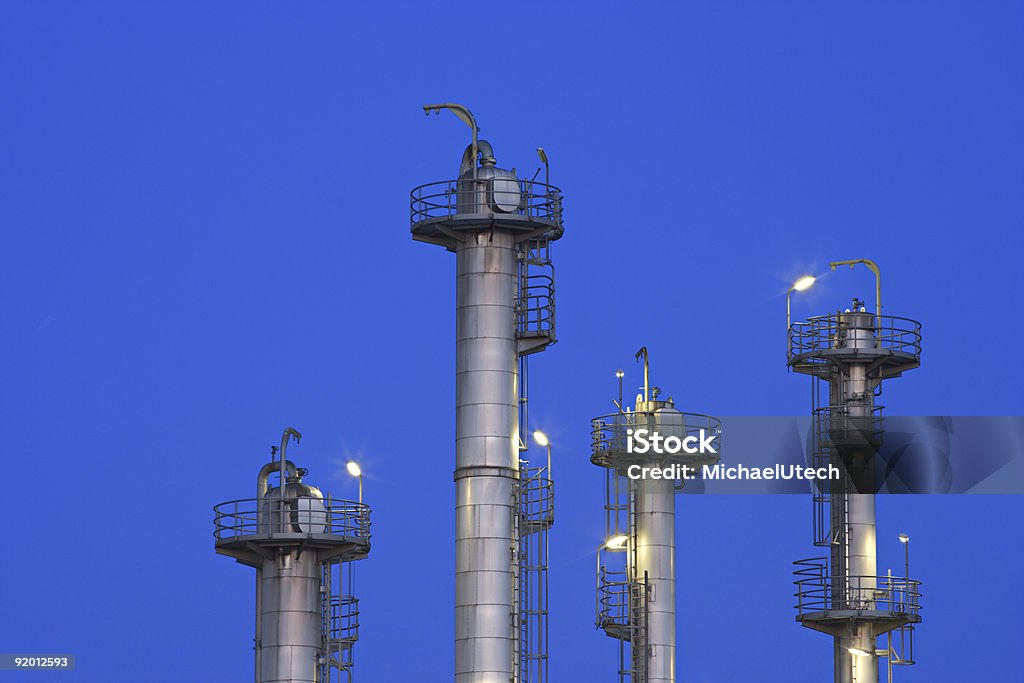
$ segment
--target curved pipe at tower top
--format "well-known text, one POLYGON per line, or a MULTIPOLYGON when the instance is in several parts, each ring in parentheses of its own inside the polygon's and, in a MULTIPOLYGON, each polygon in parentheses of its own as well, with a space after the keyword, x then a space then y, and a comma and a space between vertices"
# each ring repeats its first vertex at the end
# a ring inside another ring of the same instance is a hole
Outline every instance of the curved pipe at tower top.
MULTIPOLYGON (((474 171, 476 160, 474 157, 474 145, 468 145, 464 151, 460 165, 459 177, 461 178, 474 171)), ((491 144, 486 140, 479 140, 476 145, 476 156, 483 162, 492 165, 496 164, 496 159, 491 144)))
MULTIPOLYGON (((282 470, 281 463, 276 460, 268 463, 262 467, 258 474, 257 493, 257 499, 261 500, 267 492, 269 476, 275 471, 282 470)), ((290 461, 284 459, 283 471, 285 471, 287 477, 293 477, 297 476, 297 467, 290 461)), ((281 484, 282 488, 286 482, 282 480, 281 484)))

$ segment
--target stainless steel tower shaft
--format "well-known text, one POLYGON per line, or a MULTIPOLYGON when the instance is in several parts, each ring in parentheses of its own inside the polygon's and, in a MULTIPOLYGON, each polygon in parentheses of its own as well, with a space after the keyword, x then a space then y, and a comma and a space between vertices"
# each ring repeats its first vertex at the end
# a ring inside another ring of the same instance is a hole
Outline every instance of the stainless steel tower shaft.
MULTIPOLYGON (((646 579, 648 589, 646 617, 645 640, 647 661, 645 666, 648 683, 675 683, 676 630, 675 551, 675 480, 642 478, 635 482, 636 564, 636 576, 646 579)), ((648 413, 652 416, 651 429, 665 436, 686 437, 682 415, 662 402, 651 401, 637 403, 637 415, 648 413)))
POLYGON ((455 683, 503 683, 512 679, 514 650, 513 629, 515 567, 513 560, 514 485, 518 478, 519 436, 516 381, 517 363, 514 311, 516 288, 516 256, 513 233, 498 230, 470 232, 457 248, 456 341, 456 502, 455 683))
POLYGON ((259 571, 260 632, 262 641, 258 644, 258 682, 263 683, 316 683, 322 644, 321 625, 322 613, 320 592, 321 566, 315 552, 300 554, 294 549, 284 550, 276 557, 264 561, 259 571))
MULTIPOLYGON (((832 550, 832 565, 845 570, 837 574, 836 582, 844 585, 834 587, 837 593, 850 596, 865 610, 874 610, 873 594, 876 588, 877 560, 875 497, 873 492, 872 452, 868 450, 847 460, 843 469, 848 478, 849 490, 844 495, 834 496, 832 518, 836 524, 845 526, 832 550)), ((849 630, 835 637, 835 683, 878 683, 878 661, 875 645, 875 636, 871 623, 853 620, 849 630)), ((869 425, 873 410, 873 394, 878 382, 868 378, 869 360, 854 360, 846 364, 846 376, 836 376, 830 385, 831 405, 838 406, 848 425, 869 425)), ((852 311, 841 316, 844 332, 838 344, 854 353, 863 352, 868 358, 875 347, 875 317, 867 312, 852 311)))

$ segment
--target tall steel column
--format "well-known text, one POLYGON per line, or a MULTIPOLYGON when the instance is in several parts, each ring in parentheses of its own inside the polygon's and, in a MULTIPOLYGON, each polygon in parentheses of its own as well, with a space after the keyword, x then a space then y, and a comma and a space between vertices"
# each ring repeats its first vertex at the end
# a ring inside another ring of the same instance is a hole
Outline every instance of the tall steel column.
MULTIPOLYGON (((519 567, 516 522, 519 499, 519 450, 525 446, 520 433, 518 372, 519 356, 542 349, 554 340, 552 326, 532 324, 531 306, 522 274, 527 253, 538 253, 533 247, 561 237, 561 196, 557 188, 517 178, 514 172, 498 168, 490 143, 478 139, 475 118, 466 108, 456 104, 425 105, 425 112, 449 109, 472 128, 472 142, 463 153, 458 179, 421 186, 412 191, 412 233, 415 240, 441 245, 456 253, 456 508, 455 683, 506 683, 517 680, 519 660, 517 586, 519 567)), ((554 306, 550 300, 539 308, 554 306)))
POLYGON ((676 667, 675 495, 686 485, 681 476, 664 477, 650 473, 649 468, 688 467, 692 473, 719 460, 720 422, 714 417, 677 411, 672 399, 658 400, 659 388, 649 386, 646 348, 636 355, 644 361, 644 388, 632 410, 617 403, 620 412, 592 419, 592 462, 606 469, 606 544, 598 556, 597 626, 620 642, 619 680, 634 683, 675 683, 676 667), (644 429, 665 439, 701 439, 706 435, 712 435, 715 453, 634 452, 630 447, 631 436, 644 429))
MULTIPOLYGON (((834 677, 835 683, 878 683, 879 652, 892 664, 912 663, 913 626, 919 622, 919 583, 907 577, 878 576, 875 495, 880 483, 878 453, 884 438, 882 407, 875 404, 883 379, 896 377, 920 365, 920 324, 912 320, 881 315, 881 294, 879 286, 877 310, 872 315, 857 298, 847 310, 790 324, 788 358, 793 370, 813 376, 813 464, 817 467, 834 465, 842 477, 814 491, 815 544, 829 549, 828 557, 797 561, 798 620, 805 626, 833 636, 834 677), (878 636, 896 631, 910 639, 911 655, 903 656, 891 647, 882 652, 875 647, 878 636)), ((874 262, 860 260, 832 265, 866 263, 878 275, 874 262)))
POLYGON ((254 643, 256 683, 327 683, 352 680, 352 649, 358 636, 358 601, 352 593, 350 562, 367 557, 370 548, 369 507, 360 502, 325 498, 319 489, 301 481, 307 470, 296 467, 284 457, 288 438, 300 439, 298 432, 289 428, 283 434, 280 458, 263 466, 257 476, 257 498, 230 501, 215 506, 215 551, 256 569, 256 625, 254 643), (335 585, 333 578, 348 573, 349 585, 335 585), (271 488, 268 479, 276 473, 282 478, 278 486, 271 488))

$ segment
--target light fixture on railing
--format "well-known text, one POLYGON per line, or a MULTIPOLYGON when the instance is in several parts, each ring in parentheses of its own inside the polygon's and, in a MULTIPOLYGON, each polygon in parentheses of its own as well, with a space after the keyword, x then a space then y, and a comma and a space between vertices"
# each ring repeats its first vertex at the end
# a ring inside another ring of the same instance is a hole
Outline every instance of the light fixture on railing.
POLYGON ((546 475, 548 480, 552 480, 551 469, 551 444, 547 435, 542 430, 535 430, 532 435, 535 442, 540 446, 546 448, 547 454, 547 471, 546 475))
POLYGON ((349 461, 346 466, 347 472, 352 476, 358 479, 359 487, 359 496, 358 501, 361 505, 363 501, 363 475, 360 467, 355 461, 349 461))
POLYGON ((791 295, 793 291, 803 292, 810 288, 816 281, 816 277, 811 275, 806 275, 796 280, 789 288, 786 294, 787 316, 787 331, 791 326, 791 295))
POLYGON ((604 548, 608 550, 624 550, 628 542, 628 536, 624 535, 610 537, 605 543, 604 548))
POLYGON ((909 545, 910 537, 905 533, 900 533, 898 539, 904 545, 905 553, 905 573, 904 578, 907 583, 908 589, 910 584, 909 563, 909 545))

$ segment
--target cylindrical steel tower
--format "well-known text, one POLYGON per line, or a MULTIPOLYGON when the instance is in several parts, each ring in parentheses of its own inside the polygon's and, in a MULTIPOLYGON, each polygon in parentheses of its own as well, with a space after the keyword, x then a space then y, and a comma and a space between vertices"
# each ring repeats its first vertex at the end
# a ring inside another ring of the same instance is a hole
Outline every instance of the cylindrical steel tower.
POLYGON ((689 476, 696 476, 703 465, 713 465, 720 457, 720 421, 710 416, 677 411, 672 399, 658 400, 659 389, 649 386, 646 348, 636 355, 644 361, 644 392, 637 396, 634 409, 623 408, 620 396, 619 412, 592 420, 592 462, 606 469, 606 544, 598 559, 598 587, 597 626, 620 642, 619 680, 634 683, 673 683, 676 677, 675 505, 675 494, 684 488, 686 472, 663 476, 666 467, 689 467, 689 476), (712 451, 695 453, 646 450, 631 447, 631 438, 657 434, 667 446, 673 438, 678 443, 712 437, 712 451), (661 470, 657 476, 650 469, 661 470), (628 642, 629 654, 624 653, 628 642))
POLYGON ((298 468, 284 457, 289 437, 299 441, 300 433, 290 428, 284 431, 279 459, 262 466, 257 477, 257 498, 231 501, 215 506, 215 551, 256 568, 255 683, 328 683, 332 681, 352 681, 352 648, 358 634, 358 602, 352 593, 353 583, 351 562, 366 557, 369 551, 369 506, 356 502, 326 498, 319 489, 301 481, 307 470, 298 468), (276 473, 282 478, 276 487, 269 487, 269 479, 276 473))
POLYGON ((520 402, 524 400, 518 381, 520 356, 540 350, 554 341, 553 314, 553 288, 537 297, 526 273, 527 266, 544 266, 534 256, 547 253, 549 242, 562 236, 561 196, 556 187, 517 178, 514 172, 498 168, 489 142, 477 138, 478 129, 471 113, 459 104, 426 105, 426 112, 450 109, 472 128, 473 140, 463 153, 458 179, 420 186, 412 191, 411 219, 413 239, 443 246, 456 253, 456 504, 455 683, 505 683, 518 680, 518 543, 516 520, 519 502, 519 452, 524 446, 519 419, 520 402))
MULTIPOLYGON (((919 622, 919 583, 907 577, 878 576, 875 499, 881 480, 876 457, 884 436, 882 407, 875 404, 883 379, 892 378, 920 365, 920 323, 902 318, 869 313, 857 299, 847 310, 792 324, 789 330, 789 365, 797 372, 812 375, 814 403, 813 466, 837 466, 842 479, 819 486, 814 495, 815 544, 829 549, 829 557, 797 561, 798 621, 807 627, 830 634, 834 639, 834 680, 838 683, 877 683, 879 650, 875 649, 878 636, 899 630, 901 643, 912 637, 914 625, 919 622)), ((882 654, 892 664, 913 663, 912 651, 904 655, 894 651, 891 644, 882 654)))

